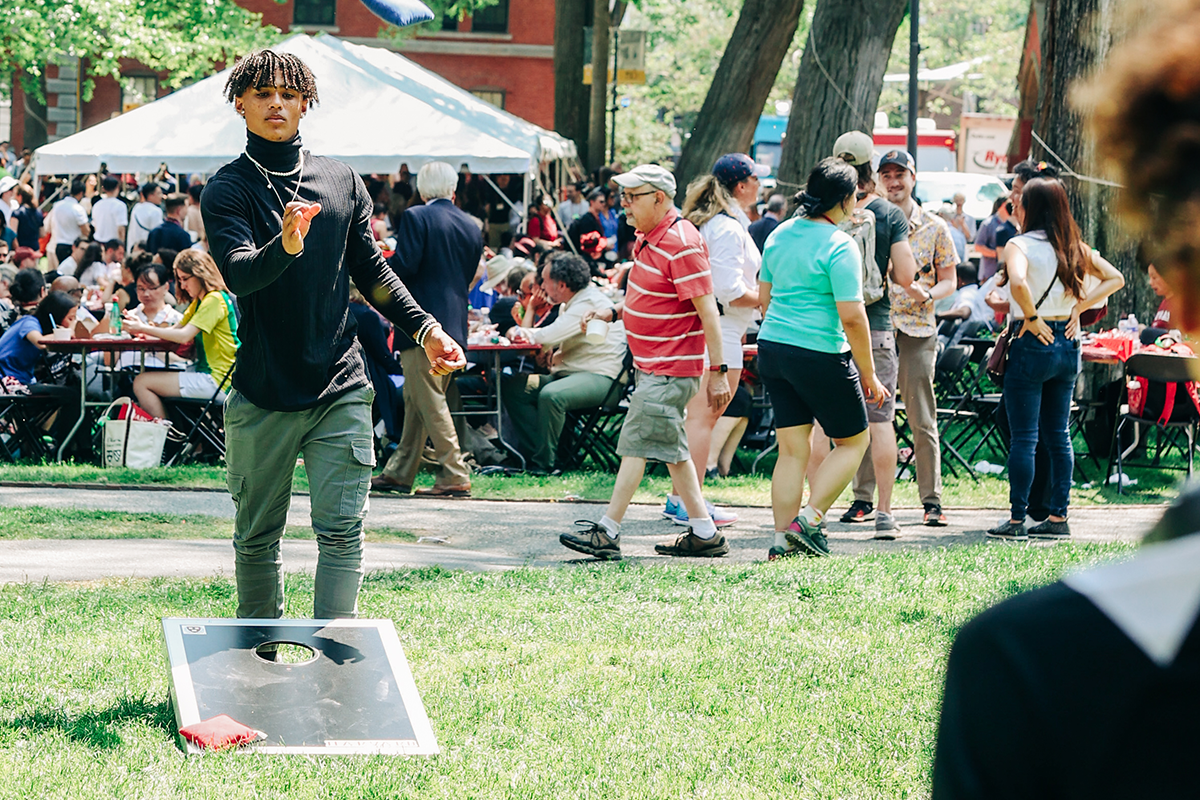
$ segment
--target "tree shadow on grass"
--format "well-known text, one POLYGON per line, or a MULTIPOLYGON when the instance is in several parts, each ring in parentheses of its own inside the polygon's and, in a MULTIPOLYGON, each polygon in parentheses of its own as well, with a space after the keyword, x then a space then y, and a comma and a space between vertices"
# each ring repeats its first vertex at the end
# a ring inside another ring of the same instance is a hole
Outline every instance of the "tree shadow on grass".
POLYGON ((122 741, 118 730, 125 722, 134 722, 161 729, 174 738, 175 732, 175 720, 169 701, 165 699, 155 703, 144 695, 140 697, 124 697, 107 709, 76 715, 71 715, 62 711, 36 712, 18 717, 8 722, 0 723, 0 729, 5 729, 11 734, 26 734, 60 729, 71 741, 98 749, 113 749, 122 745, 122 741))

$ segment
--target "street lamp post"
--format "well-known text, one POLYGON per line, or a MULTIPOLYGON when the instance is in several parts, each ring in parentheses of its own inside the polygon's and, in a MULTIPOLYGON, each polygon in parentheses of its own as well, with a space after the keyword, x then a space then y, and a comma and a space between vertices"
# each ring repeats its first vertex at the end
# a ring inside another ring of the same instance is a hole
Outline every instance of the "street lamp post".
POLYGON ((919 95, 918 84, 918 64, 920 51, 919 36, 919 0, 910 0, 910 54, 909 79, 907 149, 916 161, 918 157, 918 141, 917 124, 919 95))

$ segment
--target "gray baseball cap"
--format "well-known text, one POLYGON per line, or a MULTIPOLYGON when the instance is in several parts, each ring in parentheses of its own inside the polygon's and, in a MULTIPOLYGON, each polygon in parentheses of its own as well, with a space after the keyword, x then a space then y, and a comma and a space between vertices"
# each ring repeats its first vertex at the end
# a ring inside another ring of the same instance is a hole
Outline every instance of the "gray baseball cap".
POLYGON ((658 165, 646 164, 639 166, 628 172, 614 176, 612 180, 624 189, 647 185, 664 192, 668 197, 673 198, 676 193, 676 182, 671 172, 658 165))

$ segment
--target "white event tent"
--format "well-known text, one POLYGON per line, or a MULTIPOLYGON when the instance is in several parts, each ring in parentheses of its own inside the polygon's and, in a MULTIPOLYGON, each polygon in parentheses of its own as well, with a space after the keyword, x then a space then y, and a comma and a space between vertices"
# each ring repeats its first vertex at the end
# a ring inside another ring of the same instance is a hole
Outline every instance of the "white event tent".
MULTIPOLYGON (((360 174, 396 172, 403 161, 415 173, 422 164, 440 159, 457 168, 465 162, 474 173, 515 173, 535 177, 541 163, 575 157, 574 142, 497 108, 393 51, 349 43, 327 34, 295 35, 274 48, 300 56, 315 73, 321 102, 310 109, 300 128, 306 150, 346 162, 360 174)), ((244 150, 246 135, 244 123, 223 96, 228 69, 141 107, 37 149, 34 166, 39 175, 95 173, 103 162, 111 172, 155 172, 163 162, 174 172, 212 174, 244 150)))

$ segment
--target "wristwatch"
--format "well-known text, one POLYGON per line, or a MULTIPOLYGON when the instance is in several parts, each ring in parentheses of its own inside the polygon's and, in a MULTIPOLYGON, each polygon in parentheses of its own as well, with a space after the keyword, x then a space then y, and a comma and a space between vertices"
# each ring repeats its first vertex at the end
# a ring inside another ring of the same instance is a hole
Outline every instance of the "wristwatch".
POLYGON ((718 372, 725 375, 728 371, 728 365, 723 363, 719 365, 714 364, 709 366, 709 372, 718 372))

